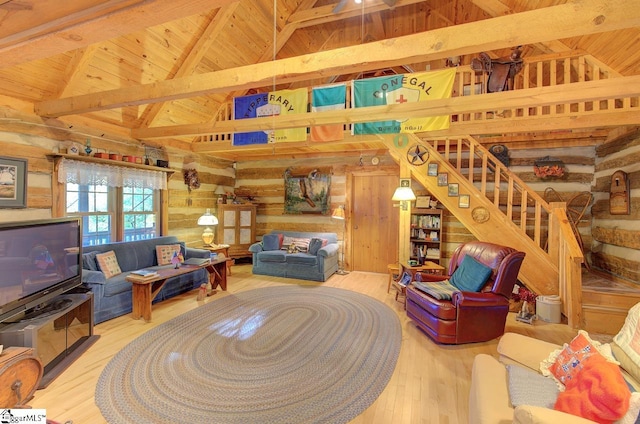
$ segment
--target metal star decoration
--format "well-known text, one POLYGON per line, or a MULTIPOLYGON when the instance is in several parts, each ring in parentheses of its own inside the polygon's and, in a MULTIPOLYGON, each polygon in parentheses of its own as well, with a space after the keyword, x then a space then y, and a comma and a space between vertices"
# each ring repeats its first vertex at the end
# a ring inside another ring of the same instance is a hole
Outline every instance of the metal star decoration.
POLYGON ((421 145, 417 144, 409 149, 407 153, 407 159, 411 165, 423 165, 427 161, 429 157, 429 153, 427 149, 421 145))

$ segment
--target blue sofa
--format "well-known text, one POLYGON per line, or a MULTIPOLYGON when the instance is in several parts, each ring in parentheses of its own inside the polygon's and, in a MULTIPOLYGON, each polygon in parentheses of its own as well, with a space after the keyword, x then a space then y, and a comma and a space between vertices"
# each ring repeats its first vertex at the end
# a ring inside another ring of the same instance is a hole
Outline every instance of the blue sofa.
MULTIPOLYGON (((181 244, 185 260, 191 258, 208 258, 211 253, 207 250, 190 248, 186 247, 173 236, 164 236, 156 238, 129 242, 121 242, 92 246, 83 246, 83 260, 82 281, 83 285, 91 290, 94 296, 94 323, 98 323, 132 312, 132 284, 124 280, 130 271, 141 269, 159 269, 156 254, 156 246, 181 244), (108 252, 114 251, 122 273, 107 279, 96 261, 96 254, 108 252)), ((153 303, 161 301, 198 287, 203 283, 208 283, 208 273, 206 269, 203 268, 169 279, 155 298, 153 303)))
POLYGON ((275 230, 264 236, 262 242, 253 243, 249 249, 253 257, 253 273, 256 274, 301 279, 324 282, 338 270, 338 245, 336 233, 283 231, 275 230), (326 244, 315 252, 313 248, 309 252, 287 253, 287 245, 275 245, 271 242, 278 235, 283 239, 287 237, 302 239, 317 239, 326 240, 326 244))

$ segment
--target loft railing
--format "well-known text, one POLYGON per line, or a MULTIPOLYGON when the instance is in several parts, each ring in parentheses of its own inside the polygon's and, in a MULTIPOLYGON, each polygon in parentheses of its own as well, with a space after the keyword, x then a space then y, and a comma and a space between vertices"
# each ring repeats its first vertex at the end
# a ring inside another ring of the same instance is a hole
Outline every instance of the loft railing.
MULTIPOLYGON (((515 77, 513 90, 541 87, 558 86, 580 82, 601 80, 619 77, 618 73, 593 57, 579 51, 524 58, 523 68, 515 77)), ((564 115, 579 113, 585 114, 637 110, 640 106, 640 97, 632 96, 605 100, 520 108, 495 110, 490 108, 482 112, 451 115, 451 125, 455 126, 457 122, 482 122, 494 119, 506 120, 524 118, 537 118, 560 117, 564 115)), ((468 66, 461 66, 456 69, 456 75, 452 97, 479 95, 484 92, 486 75, 474 71, 468 66)), ((215 118, 215 122, 228 121, 233 119, 233 100, 221 103, 215 118)), ((212 133, 196 137, 194 143, 231 141, 231 133, 212 133)), ((346 108, 351 108, 348 94, 346 108)))

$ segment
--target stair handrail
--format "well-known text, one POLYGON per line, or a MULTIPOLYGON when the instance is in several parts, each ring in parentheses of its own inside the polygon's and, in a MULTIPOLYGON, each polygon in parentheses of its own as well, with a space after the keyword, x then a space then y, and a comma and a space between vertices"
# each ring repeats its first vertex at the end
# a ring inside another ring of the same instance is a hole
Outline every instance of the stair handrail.
POLYGON ((494 204, 498 207, 502 205, 501 201, 502 183, 506 184, 505 215, 510 222, 517 226, 543 250, 546 242, 543 232, 543 211, 548 216, 551 212, 550 206, 539 194, 532 190, 516 175, 512 172, 487 149, 472 136, 469 135, 454 139, 445 137, 421 141, 428 143, 436 151, 464 177, 474 186, 480 184, 478 189, 483 196, 489 198, 488 193, 492 191, 494 204), (533 234, 527 233, 528 204, 532 202, 534 217, 533 234), (513 209, 516 204, 521 204, 520 217, 520 225, 516 224, 513 219, 513 209), (490 174, 493 174, 493 190, 488 189, 490 174), (479 180, 476 180, 476 168, 480 169, 479 180), (462 152, 453 158, 453 152, 462 152), (519 193, 519 202, 515 201, 515 197, 519 193), (468 157, 464 159, 466 149, 468 157), (524 209, 521 205, 527 205, 524 209))
POLYGON ((549 239, 553 242, 549 243, 550 254, 558 258, 559 294, 562 301, 562 312, 567 318, 569 326, 573 328, 583 328, 582 315, 582 264, 584 260, 584 256, 576 238, 566 211, 566 202, 553 202, 549 204, 553 210, 550 219, 549 239))
POLYGON ((558 268, 558 292, 563 302, 563 312, 572 328, 580 328, 582 322, 581 293, 582 289, 581 268, 584 257, 569 221, 566 210, 566 203, 560 202, 549 203, 528 186, 473 137, 467 136, 462 138, 454 139, 447 138, 426 140, 421 140, 429 145, 447 163, 459 173, 458 177, 466 180, 485 197, 490 200, 487 190, 488 172, 494 173, 493 203, 504 215, 506 222, 518 226, 522 234, 533 240, 538 248, 544 251, 558 268), (523 204, 528 205, 530 199, 533 203, 535 218, 533 239, 527 232, 527 207, 522 208, 523 204), (519 227, 512 219, 513 215, 514 197, 519 192, 521 209, 519 227), (507 183, 506 206, 500 202, 501 182, 507 183), (542 211, 547 212, 547 233, 545 238, 542 237, 542 211), (475 180, 476 163, 480 163, 480 181, 475 180))

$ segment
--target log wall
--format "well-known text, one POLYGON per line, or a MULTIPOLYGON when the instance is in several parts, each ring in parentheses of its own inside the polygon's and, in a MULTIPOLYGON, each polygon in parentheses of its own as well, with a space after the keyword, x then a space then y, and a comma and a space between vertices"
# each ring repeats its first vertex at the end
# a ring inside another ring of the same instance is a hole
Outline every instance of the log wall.
POLYGON ((596 148, 596 157, 595 178, 593 190, 595 201, 592 211, 593 216, 592 231, 593 238, 591 258, 594 267, 636 284, 640 284, 640 131, 629 135, 596 148), (621 170, 628 174, 630 185, 630 215, 611 215, 609 208, 609 196, 612 173, 621 170))
MULTIPOLYGON (((62 128, 57 125, 48 125, 39 118, 14 108, 0 107, 0 147, 2 156, 28 159, 27 194, 27 209, 0 209, 0 222, 23 220, 48 219, 52 217, 52 207, 53 161, 46 156, 74 143, 84 146, 87 138, 91 139, 92 154, 96 152, 118 153, 122 155, 145 156, 145 146, 136 141, 119 136, 97 135, 94 129, 77 125, 70 128, 62 128)), ((188 153, 176 148, 159 146, 157 150, 158 157, 169 161, 169 167, 175 171, 168 180, 169 206, 169 234, 175 236, 193 246, 201 244, 201 229, 196 224, 198 217, 204 213, 206 208, 215 208, 216 202, 213 192, 219 184, 230 188, 234 187, 235 173, 230 162, 211 159, 207 156, 188 153), (198 170, 201 183, 200 188, 189 192, 184 182, 183 172, 184 168, 194 168, 198 170)))

